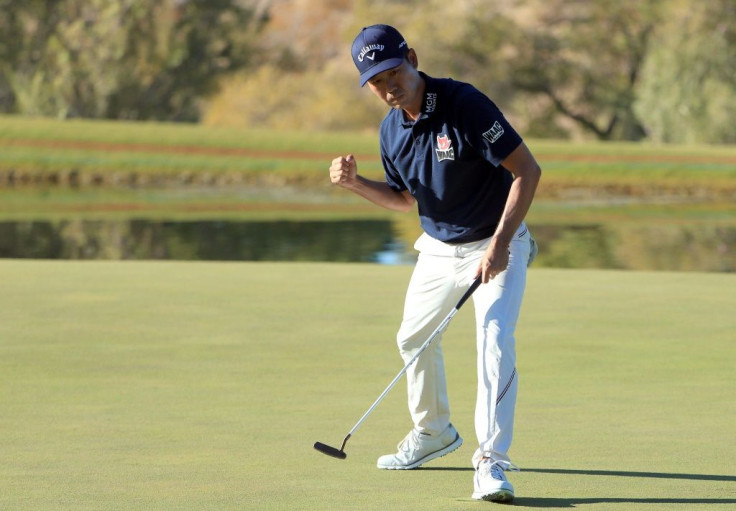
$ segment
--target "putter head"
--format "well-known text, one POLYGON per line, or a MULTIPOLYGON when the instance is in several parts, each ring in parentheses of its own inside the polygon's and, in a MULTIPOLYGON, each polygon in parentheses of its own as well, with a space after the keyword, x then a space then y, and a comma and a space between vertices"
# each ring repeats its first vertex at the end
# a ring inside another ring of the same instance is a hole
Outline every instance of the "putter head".
POLYGON ((347 454, 343 451, 320 442, 316 442, 313 447, 318 451, 329 456, 342 460, 346 459, 347 454))

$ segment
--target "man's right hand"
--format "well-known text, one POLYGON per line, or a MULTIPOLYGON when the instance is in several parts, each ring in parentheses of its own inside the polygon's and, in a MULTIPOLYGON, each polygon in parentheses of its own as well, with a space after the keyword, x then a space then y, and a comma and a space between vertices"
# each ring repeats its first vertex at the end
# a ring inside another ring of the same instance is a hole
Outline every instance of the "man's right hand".
POLYGON ((380 206, 393 211, 408 212, 413 209, 415 201, 408 190, 398 191, 391 188, 386 181, 376 181, 358 175, 357 163, 353 155, 350 154, 344 157, 335 158, 330 167, 330 179, 333 184, 349 190, 380 206))
POLYGON ((333 184, 345 188, 351 188, 357 180, 357 163, 353 155, 351 154, 344 157, 339 157, 334 159, 330 167, 330 179, 333 184))

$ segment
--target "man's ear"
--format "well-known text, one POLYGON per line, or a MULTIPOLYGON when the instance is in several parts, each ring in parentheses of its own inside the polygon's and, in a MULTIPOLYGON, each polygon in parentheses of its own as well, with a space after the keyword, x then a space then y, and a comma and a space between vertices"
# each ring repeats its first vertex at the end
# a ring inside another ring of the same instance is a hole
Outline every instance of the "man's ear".
POLYGON ((410 48, 407 52, 406 59, 409 61, 413 68, 417 69, 418 67, 418 58, 416 53, 414 49, 410 48))

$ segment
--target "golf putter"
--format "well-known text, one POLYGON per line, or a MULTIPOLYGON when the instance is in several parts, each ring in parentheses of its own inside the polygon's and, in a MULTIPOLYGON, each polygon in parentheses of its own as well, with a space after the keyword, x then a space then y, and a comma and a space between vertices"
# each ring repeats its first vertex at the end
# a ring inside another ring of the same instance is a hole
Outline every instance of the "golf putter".
POLYGON ((452 319, 467 300, 479 286, 482 281, 482 276, 478 276, 456 305, 422 345, 411 359, 401 370, 348 433, 343 440, 339 449, 320 442, 314 443, 314 448, 318 451, 326 455, 339 459, 346 459, 347 455, 344 450, 347 442, 379 404, 409 368, 427 348, 440 333, 446 329, 452 319))

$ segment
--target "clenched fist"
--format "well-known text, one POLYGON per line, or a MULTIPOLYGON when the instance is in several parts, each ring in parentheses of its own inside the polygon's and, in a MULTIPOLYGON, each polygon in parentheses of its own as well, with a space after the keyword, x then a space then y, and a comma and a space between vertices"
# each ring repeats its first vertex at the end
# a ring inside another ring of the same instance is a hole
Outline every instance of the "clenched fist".
POLYGON ((346 188, 353 186, 357 179, 357 163, 353 155, 351 154, 344 157, 339 157, 334 159, 330 167, 330 179, 333 184, 346 188))

